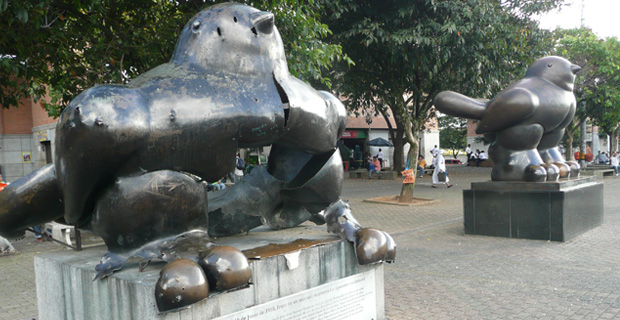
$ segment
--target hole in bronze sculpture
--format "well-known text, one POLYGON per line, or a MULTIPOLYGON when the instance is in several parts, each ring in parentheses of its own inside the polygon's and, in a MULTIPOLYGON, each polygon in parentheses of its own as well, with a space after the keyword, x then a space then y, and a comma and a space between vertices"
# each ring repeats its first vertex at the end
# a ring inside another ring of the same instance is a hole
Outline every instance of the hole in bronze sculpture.
POLYGON ((289 99, 286 93, 275 77, 275 75, 273 75, 273 80, 280 98, 284 112, 284 127, 286 127, 287 126, 290 114, 290 110, 289 99))

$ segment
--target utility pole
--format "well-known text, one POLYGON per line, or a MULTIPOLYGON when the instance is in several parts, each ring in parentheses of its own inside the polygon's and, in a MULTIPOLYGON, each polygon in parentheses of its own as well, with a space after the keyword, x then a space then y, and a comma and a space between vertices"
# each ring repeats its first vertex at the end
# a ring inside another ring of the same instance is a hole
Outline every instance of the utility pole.
MULTIPOLYGON (((583 118, 581 122, 580 133, 580 158, 579 163, 582 168, 586 167, 586 163, 585 156, 587 148, 586 147, 586 137, 587 123, 585 111, 586 111, 586 105, 585 100, 582 104, 583 118)), ((585 0, 582 0, 581 5, 581 27, 583 28, 585 24, 584 10, 585 6, 585 0)), ((594 134, 592 138, 594 141, 594 134)))

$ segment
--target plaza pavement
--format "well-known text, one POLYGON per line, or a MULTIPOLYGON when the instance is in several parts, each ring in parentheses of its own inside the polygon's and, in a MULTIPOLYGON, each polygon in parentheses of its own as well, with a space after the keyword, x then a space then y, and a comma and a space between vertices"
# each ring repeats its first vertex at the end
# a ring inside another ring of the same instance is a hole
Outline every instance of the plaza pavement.
MULTIPOLYGON (((410 319, 620 319, 620 231, 620 178, 605 178, 605 219, 602 226, 564 243, 464 235, 462 213, 462 189, 468 189, 472 181, 484 181, 489 179, 491 169, 449 166, 450 178, 455 187, 447 190, 443 185, 436 189, 430 188, 430 177, 419 179, 415 189, 416 197, 437 199, 439 202, 422 206, 402 206, 368 203, 362 200, 374 197, 395 195, 399 193, 402 182, 385 180, 345 180, 342 198, 349 200, 355 217, 365 226, 374 227, 390 232, 398 244, 396 263, 385 265, 385 289, 386 317, 391 320, 410 319)), ((0 320, 37 319, 37 312, 33 257, 41 252, 67 250, 54 243, 38 243, 30 233, 26 238, 12 243, 20 254, 0 257, 0 320)))

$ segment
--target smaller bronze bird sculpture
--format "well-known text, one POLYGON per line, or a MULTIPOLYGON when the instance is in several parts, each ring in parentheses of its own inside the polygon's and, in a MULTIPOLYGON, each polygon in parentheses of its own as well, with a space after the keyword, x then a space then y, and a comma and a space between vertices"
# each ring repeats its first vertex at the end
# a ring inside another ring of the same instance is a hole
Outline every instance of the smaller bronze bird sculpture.
POLYGON ((434 98, 434 104, 437 110, 450 115, 479 120, 476 133, 481 134, 494 141, 489 148, 490 157, 494 164, 492 175, 492 181, 524 181, 535 182, 556 181, 560 178, 578 177, 580 167, 576 162, 566 161, 557 147, 568 125, 573 118, 576 108, 576 102, 573 92, 575 75, 582 68, 559 56, 549 56, 537 60, 527 71, 524 78, 512 84, 490 100, 482 99, 475 99, 450 91, 441 92, 434 98))

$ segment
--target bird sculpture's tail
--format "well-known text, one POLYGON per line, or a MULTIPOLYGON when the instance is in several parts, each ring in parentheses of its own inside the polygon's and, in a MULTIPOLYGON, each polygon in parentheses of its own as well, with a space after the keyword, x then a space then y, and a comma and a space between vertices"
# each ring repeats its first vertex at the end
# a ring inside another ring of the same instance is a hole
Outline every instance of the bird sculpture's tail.
POLYGON ((0 193, 0 236, 11 238, 21 237, 24 233, 25 228, 51 221, 62 217, 64 211, 64 207, 61 201, 61 193, 58 187, 54 166, 49 164, 21 178, 5 187, 0 193))
POLYGON ((442 91, 435 97, 433 102, 437 110, 452 116, 478 120, 482 118, 486 110, 488 100, 484 99, 474 99, 458 93, 450 91, 442 91))

